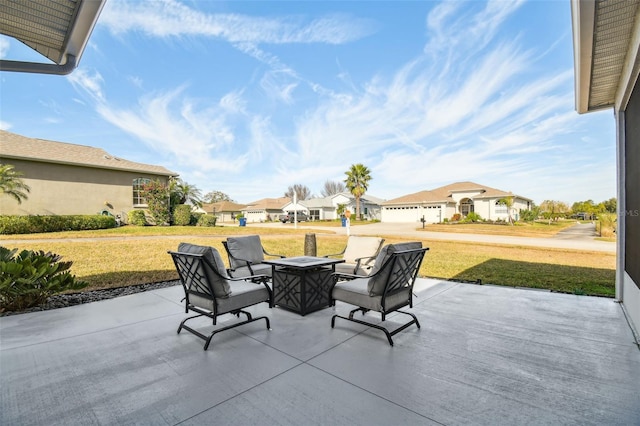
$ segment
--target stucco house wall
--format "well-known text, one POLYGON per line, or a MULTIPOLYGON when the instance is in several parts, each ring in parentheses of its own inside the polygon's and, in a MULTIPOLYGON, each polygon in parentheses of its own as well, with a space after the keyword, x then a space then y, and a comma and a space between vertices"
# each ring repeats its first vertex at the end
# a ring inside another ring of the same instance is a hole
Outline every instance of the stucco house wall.
POLYGON ((172 176, 178 175, 162 167, 132 162, 112 156, 98 148, 29 138, 0 130, 0 163, 13 165, 15 170, 23 174, 22 181, 31 188, 27 199, 20 204, 12 198, 4 194, 0 194, 0 215, 58 215, 97 214, 106 211, 114 215, 121 215, 125 222, 127 212, 137 208, 147 208, 146 204, 134 204, 133 189, 134 179, 140 178, 160 181, 166 184, 172 176))

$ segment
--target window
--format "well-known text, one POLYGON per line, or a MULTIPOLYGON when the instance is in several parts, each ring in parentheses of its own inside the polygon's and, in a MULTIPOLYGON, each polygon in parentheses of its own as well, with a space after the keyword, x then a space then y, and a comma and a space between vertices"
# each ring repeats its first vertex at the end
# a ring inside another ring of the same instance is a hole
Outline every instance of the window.
POLYGON ((143 196, 143 186, 151 182, 151 180, 147 178, 137 178, 133 180, 133 206, 140 205, 146 205, 147 203, 143 196))
POLYGON ((320 220, 320 210, 310 209, 309 212, 309 216, 311 220, 320 220))
POLYGON ((508 211, 507 206, 499 202, 496 202, 495 205, 495 213, 498 214, 508 214, 508 211))

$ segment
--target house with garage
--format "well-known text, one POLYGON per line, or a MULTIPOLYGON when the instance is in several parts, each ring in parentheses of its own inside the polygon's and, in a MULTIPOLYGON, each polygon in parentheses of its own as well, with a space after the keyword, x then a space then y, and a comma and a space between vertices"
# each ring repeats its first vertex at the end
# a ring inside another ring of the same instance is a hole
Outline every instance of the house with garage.
POLYGON ((138 163, 114 156, 100 148, 26 137, 13 133, 0 130, 0 163, 13 165, 16 171, 23 174, 22 181, 31 188, 28 198, 20 204, 6 195, 0 193, 0 215, 70 215, 105 214, 120 215, 125 222, 128 212, 135 209, 146 209, 147 205, 142 195, 142 185, 156 179, 165 184, 179 175, 161 166, 138 163))
POLYGON ((410 222, 441 223, 446 220, 450 220, 458 213, 462 219, 472 212, 479 215, 482 219, 494 221, 507 221, 510 215, 513 220, 518 220, 520 210, 530 210, 532 206, 532 200, 528 198, 508 192, 471 182, 458 182, 431 190, 426 190, 396 198, 382 203, 382 222, 410 222), (510 208, 500 201, 506 198, 511 199, 512 203, 510 208))
POLYGON ((290 203, 291 199, 287 197, 281 197, 279 198, 266 198, 249 203, 242 208, 241 210, 248 222, 265 222, 278 220, 279 215, 283 214, 283 210, 284 206, 290 203))
POLYGON ((214 203, 203 203, 201 207, 197 207, 193 210, 196 212, 212 215, 217 217, 217 223, 230 222, 234 222, 236 217, 246 205, 228 201, 221 201, 214 203))
MULTIPOLYGON (((341 211, 340 206, 343 206, 342 210, 348 210, 355 214, 356 210, 356 201, 354 196, 348 192, 344 192, 325 197, 298 201, 295 205, 292 201, 283 207, 284 212, 302 211, 308 215, 311 220, 333 220, 341 218, 337 211, 341 211)), ((362 217, 366 220, 380 220, 380 215, 381 205, 384 200, 367 194, 360 198, 360 209, 362 217)))

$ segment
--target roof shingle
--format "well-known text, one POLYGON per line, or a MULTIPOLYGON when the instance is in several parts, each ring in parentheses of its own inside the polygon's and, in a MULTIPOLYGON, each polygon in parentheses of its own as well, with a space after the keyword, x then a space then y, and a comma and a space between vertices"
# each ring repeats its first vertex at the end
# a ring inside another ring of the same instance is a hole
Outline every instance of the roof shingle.
POLYGON ((163 176, 178 176, 178 174, 165 168, 166 167, 134 162, 113 156, 100 148, 26 137, 0 129, 0 158, 28 160, 106 169, 141 172, 163 176))

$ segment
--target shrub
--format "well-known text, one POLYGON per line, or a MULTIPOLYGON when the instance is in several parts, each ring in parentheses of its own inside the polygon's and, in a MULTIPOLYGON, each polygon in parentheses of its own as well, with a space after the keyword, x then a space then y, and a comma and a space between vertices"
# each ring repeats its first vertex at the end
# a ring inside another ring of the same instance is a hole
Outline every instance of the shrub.
POLYGON ((189 205, 181 204, 176 206, 174 213, 174 225, 181 226, 185 226, 190 225, 191 217, 191 208, 189 205))
POLYGON ((142 226, 143 226, 147 225, 146 216, 144 211, 142 210, 132 210, 128 212, 128 220, 131 225, 142 226))
POLYGON ((170 211, 169 207, 170 193, 169 187, 158 180, 154 180, 144 185, 143 190, 144 198, 146 199, 150 215, 156 225, 168 225, 170 221, 170 211))
POLYGON ((482 220, 481 216, 477 213, 473 212, 469 212, 471 213, 468 213, 464 220, 464 222, 473 222, 473 223, 482 221, 482 220))
POLYGON ((49 252, 24 250, 17 254, 17 249, 8 249, 0 246, 0 306, 2 311, 10 311, 21 310, 40 305, 46 302, 47 298, 54 294, 69 290, 80 290, 89 284, 78 280, 69 272, 72 262, 60 262, 61 256, 49 252))
POLYGON ((197 226, 212 227, 216 226, 217 217, 212 215, 202 214, 199 218, 197 222, 197 226))
POLYGON ((194 226, 197 225, 198 221, 199 221, 201 216, 206 215, 205 213, 193 212, 191 214, 190 221, 190 225, 194 226))
POLYGON ((64 216, 0 216, 0 234, 19 234, 40 233, 66 231, 104 229, 116 227, 116 220, 114 216, 98 215, 66 215, 64 216))
POLYGON ((452 216, 451 221, 456 222, 460 220, 461 219, 461 215, 460 213, 456 213, 452 216))

